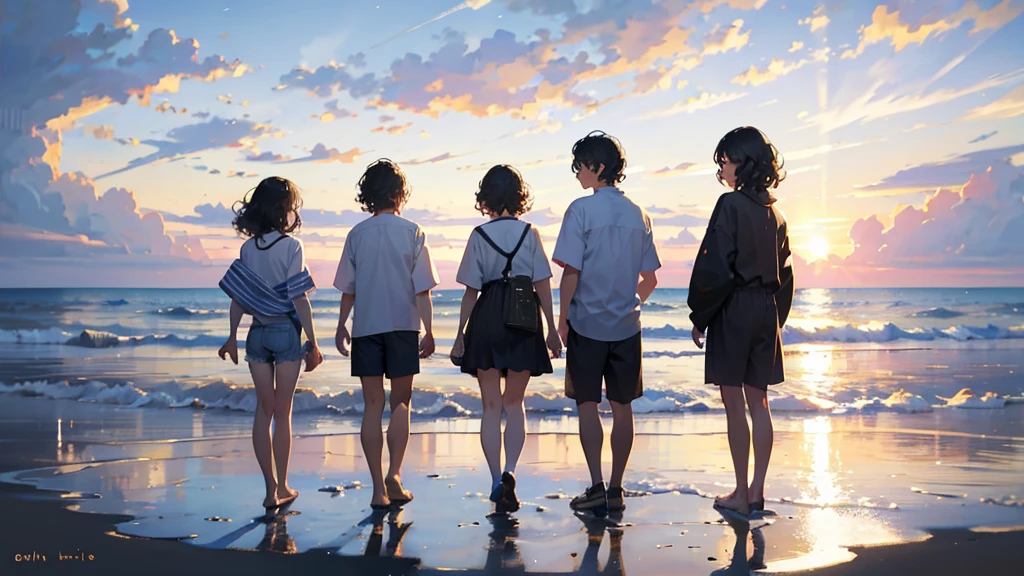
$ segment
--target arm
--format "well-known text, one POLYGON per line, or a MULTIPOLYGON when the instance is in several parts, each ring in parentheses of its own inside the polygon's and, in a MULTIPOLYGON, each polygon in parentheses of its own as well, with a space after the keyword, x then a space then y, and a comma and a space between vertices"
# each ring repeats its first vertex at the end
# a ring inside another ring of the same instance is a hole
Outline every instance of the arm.
POLYGON ((430 291, 428 290, 416 294, 416 303, 420 318, 423 324, 425 332, 424 336, 420 344, 420 358, 427 358, 434 352, 435 348, 432 330, 432 300, 430 291))
POLYGON ((562 343, 554 321, 553 308, 553 302, 550 284, 550 277, 534 283, 534 288, 536 292, 546 319, 548 332, 547 333, 546 343, 550 351, 553 358, 558 358, 561 354, 562 343))
POLYGON ((229 337, 225 343, 218 352, 218 354, 222 360, 229 356, 234 364, 238 365, 237 330, 244 312, 243 308, 236 301, 232 299, 229 311, 229 337))
POLYGON ((565 265, 560 283, 560 314, 558 328, 559 333, 564 343, 568 337, 568 325, 567 321, 570 304, 573 298, 578 285, 579 271, 571 266, 565 265))
POLYGON ((465 353, 464 331, 470 315, 477 301, 479 293, 477 289, 467 286, 464 293, 461 303, 460 312, 460 318, 454 344, 450 355, 454 358, 461 358, 465 353))
POLYGON ((349 356, 349 350, 347 345, 351 343, 351 337, 346 327, 347 320, 354 306, 355 300, 355 294, 343 293, 340 304, 339 317, 338 325, 336 331, 336 346, 339 352, 344 356, 349 356))
POLYGON ((303 294, 293 299, 293 301, 300 323, 307 338, 309 348, 306 354, 306 372, 312 372, 323 360, 323 355, 319 348, 316 336, 313 322, 311 305, 307 294, 303 294))
POLYGON ((780 288, 776 295, 776 301, 779 325, 779 329, 783 328, 788 318, 792 305, 795 293, 795 286, 792 257, 789 242, 788 234, 787 232, 779 251, 780 275, 779 273, 780 284, 780 288))
POLYGON ((640 298, 642 303, 646 302, 658 284, 657 274, 654 270, 640 273, 641 279, 638 285, 637 293, 640 298))

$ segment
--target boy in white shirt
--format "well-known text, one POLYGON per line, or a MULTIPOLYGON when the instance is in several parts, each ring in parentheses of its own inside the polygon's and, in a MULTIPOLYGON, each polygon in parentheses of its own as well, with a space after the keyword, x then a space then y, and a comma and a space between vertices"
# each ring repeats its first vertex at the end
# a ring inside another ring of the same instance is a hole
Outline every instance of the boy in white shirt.
POLYGON ((396 163, 383 158, 370 165, 359 182, 360 194, 357 199, 372 216, 354 227, 346 239, 334 286, 343 292, 335 345, 343 355, 348 356, 351 342, 352 375, 360 378, 365 406, 361 430, 361 441, 373 480, 372 508, 381 509, 410 502, 414 496, 401 484, 401 468, 408 442, 410 409, 413 376, 419 372, 419 359, 429 357, 434 351, 430 289, 438 284, 438 275, 431 260, 424 233, 418 225, 398 215, 410 195, 406 178, 396 163), (391 381, 390 405, 391 415, 387 435, 390 459, 387 476, 382 473, 383 432, 380 425, 385 399, 383 380, 385 376, 391 381), (345 324, 354 307, 353 330, 350 336, 345 324), (418 343, 421 321, 426 333, 418 343))

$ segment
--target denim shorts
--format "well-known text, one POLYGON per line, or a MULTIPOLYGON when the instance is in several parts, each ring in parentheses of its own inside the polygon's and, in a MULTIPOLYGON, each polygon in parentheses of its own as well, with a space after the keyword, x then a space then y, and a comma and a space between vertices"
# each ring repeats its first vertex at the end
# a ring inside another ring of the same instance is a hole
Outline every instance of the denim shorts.
POLYGON ((277 363, 301 360, 305 352, 299 332, 291 322, 275 324, 253 324, 250 328, 246 340, 246 352, 245 361, 256 363, 277 363))

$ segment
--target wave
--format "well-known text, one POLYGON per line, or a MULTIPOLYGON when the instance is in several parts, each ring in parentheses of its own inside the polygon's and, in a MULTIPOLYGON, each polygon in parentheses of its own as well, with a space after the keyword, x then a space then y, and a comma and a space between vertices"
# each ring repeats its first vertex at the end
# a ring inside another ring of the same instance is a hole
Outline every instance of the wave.
POLYGON ((195 309, 183 307, 173 307, 171 308, 162 308, 154 310, 148 312, 149 314, 174 317, 181 317, 186 318, 194 316, 223 315, 229 311, 222 309, 195 309))
POLYGON ((991 313, 1005 315, 1013 315, 1017 316, 1024 315, 1024 302, 1020 303, 1005 303, 997 306, 989 307, 988 310, 991 313))
POLYGON ((655 312, 671 312, 679 310, 683 308, 682 305, 654 302, 650 301, 641 306, 644 311, 655 312))
MULTIPOLYGON (((1024 338, 1024 326, 1004 328, 990 324, 984 327, 959 325, 944 329, 914 329, 906 330, 892 323, 887 323, 878 328, 848 325, 810 329, 802 329, 787 325, 783 330, 782 337, 784 344, 812 343, 820 342, 855 343, 885 343, 903 340, 920 341, 951 340, 956 341, 1018 339, 1024 338)), ((655 328, 643 327, 643 336, 648 338, 663 339, 691 339, 690 329, 677 328, 671 325, 655 328)))
POLYGON ((115 300, 108 300, 104 301, 104 304, 116 307, 128 305, 130 303, 124 299, 117 299, 115 300))
POLYGON ((918 318, 929 318, 946 319, 960 317, 965 315, 965 313, 941 307, 937 307, 915 313, 911 316, 918 318))
POLYGON ((174 334, 155 334, 136 336, 122 336, 109 332, 87 329, 77 334, 67 332, 60 328, 50 328, 46 329, 30 329, 0 330, 0 343, 65 345, 89 348, 109 348, 121 346, 163 345, 188 348, 195 347, 217 347, 223 343, 223 337, 205 335, 191 336, 181 336, 174 334))

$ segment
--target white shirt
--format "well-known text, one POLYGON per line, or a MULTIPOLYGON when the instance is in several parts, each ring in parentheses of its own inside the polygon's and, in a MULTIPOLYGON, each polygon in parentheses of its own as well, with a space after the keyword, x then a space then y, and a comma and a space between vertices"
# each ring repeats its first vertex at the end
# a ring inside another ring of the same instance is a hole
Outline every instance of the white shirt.
MULTIPOLYGON (((291 236, 281 238, 282 234, 276 231, 265 234, 262 238, 251 238, 244 243, 240 251, 240 258, 245 265, 272 287, 280 284, 305 269, 304 246, 301 240, 291 236)), ((288 316, 274 317, 253 316, 260 323, 267 324, 289 322, 288 316)))
MULTIPOLYGON (((468 287, 480 290, 484 284, 501 278, 508 259, 499 253, 482 238, 479 233, 475 232, 470 235, 457 275, 456 281, 468 287)), ((532 228, 513 260, 511 275, 516 276, 522 275, 531 277, 534 282, 550 278, 552 274, 539 232, 536 228, 532 228)), ((495 243, 509 254, 514 249, 523 233, 525 223, 513 217, 501 217, 484 224, 482 228, 495 243)))

